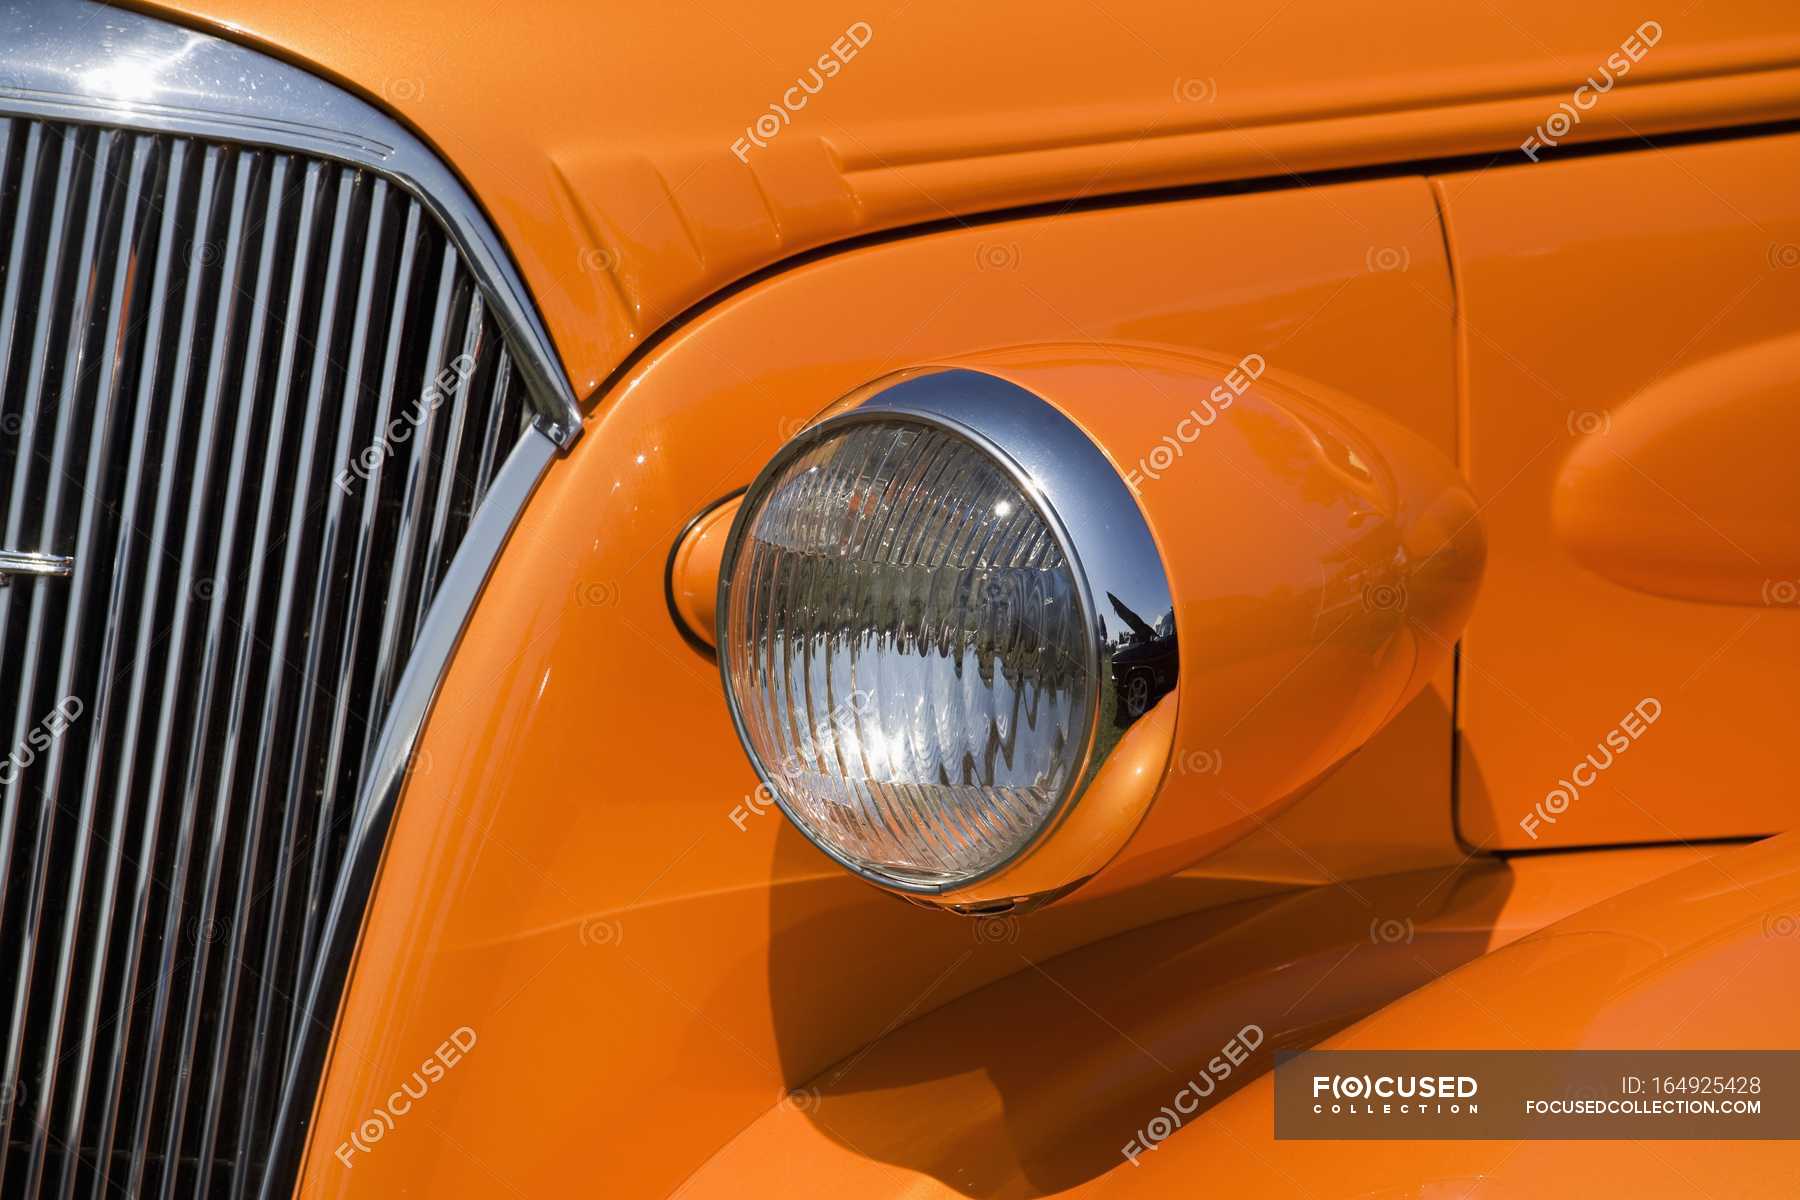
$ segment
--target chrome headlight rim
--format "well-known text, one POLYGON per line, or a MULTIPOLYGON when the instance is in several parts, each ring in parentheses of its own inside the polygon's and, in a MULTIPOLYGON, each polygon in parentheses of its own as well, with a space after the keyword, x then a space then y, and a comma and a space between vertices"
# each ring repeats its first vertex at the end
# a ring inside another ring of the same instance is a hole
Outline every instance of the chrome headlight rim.
MULTIPOLYGON (((985 370, 945 365, 906 369, 877 379, 832 404, 778 449, 745 491, 721 558, 714 633, 722 687, 733 728, 760 782, 791 823, 812 845, 853 875, 888 890, 923 897, 951 897, 989 883, 1032 856, 1070 815, 1119 739, 1105 737, 1108 717, 1123 711, 1119 682, 1110 670, 1111 656, 1096 596, 1148 596, 1153 612, 1173 614, 1172 595, 1162 557, 1142 510, 1117 469, 1095 441, 1058 408, 1025 387, 985 370), (794 461, 848 428, 874 423, 911 424, 940 431, 968 443, 1002 471, 1040 516, 1067 561, 1079 608, 1088 684, 1080 753, 1053 806, 1029 837, 981 871, 946 882, 931 882, 877 870, 842 853, 813 830, 788 801, 781 784, 756 750, 731 680, 730 625, 732 577, 748 530, 770 488, 794 461)), ((1116 718, 1119 735, 1145 713, 1116 718)))

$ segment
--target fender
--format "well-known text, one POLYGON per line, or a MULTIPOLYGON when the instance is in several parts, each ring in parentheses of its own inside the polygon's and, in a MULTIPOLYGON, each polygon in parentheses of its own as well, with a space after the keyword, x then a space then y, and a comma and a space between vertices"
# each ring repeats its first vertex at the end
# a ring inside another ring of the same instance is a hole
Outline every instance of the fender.
MULTIPOLYGON (((1790 834, 1723 852, 1588 908, 1450 973, 1319 1044, 1318 1049, 1739 1049, 1800 1046, 1800 1008, 1787 1002, 1800 961, 1800 835, 1790 834), (1745 996, 1765 996, 1767 1003, 1745 1004, 1745 996)), ((1380 1141, 1272 1142, 1273 1078, 1265 1075, 1146 1161, 1127 1195, 1147 1197, 1191 1195, 1192 1180, 1203 1177, 1222 1194, 1267 1194, 1272 1187, 1336 1195, 1417 1195, 1478 1180, 1497 1195, 1663 1195, 1700 1181, 1717 1194, 1753 1194, 1795 1171, 1793 1145, 1776 1141, 1658 1141, 1650 1153, 1646 1143, 1577 1141, 1408 1141, 1404 1156, 1380 1141)))

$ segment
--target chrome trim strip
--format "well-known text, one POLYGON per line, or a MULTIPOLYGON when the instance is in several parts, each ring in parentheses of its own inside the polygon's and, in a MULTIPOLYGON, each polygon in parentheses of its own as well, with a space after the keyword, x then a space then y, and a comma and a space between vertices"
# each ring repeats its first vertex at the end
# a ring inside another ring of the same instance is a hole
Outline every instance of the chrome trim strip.
POLYGON ((496 474, 448 569, 396 689, 348 837, 348 845, 312 960, 313 968, 297 1012, 299 1017, 280 1096, 275 1137, 260 1194, 262 1200, 286 1200, 286 1188, 296 1186, 318 1087, 342 997, 393 818, 424 727, 472 611, 521 513, 559 451, 543 430, 532 425, 496 474))
POLYGON ((477 202, 436 153, 387 112, 307 71, 236 43, 141 14, 83 0, 20 0, 0 8, 0 109, 8 113, 210 137, 324 157, 377 171, 396 181, 446 226, 479 283, 498 301, 496 319, 515 349, 528 388, 553 440, 565 450, 580 436, 581 420, 576 398, 523 278, 477 202))
POLYGON ((36 577, 51 577, 68 576, 72 573, 74 561, 73 557, 0 550, 0 587, 8 586, 13 575, 36 577))
POLYGON ((942 886, 865 870, 814 836, 804 823, 788 812, 791 824, 826 855, 855 874, 890 890, 919 895, 950 894, 980 883, 1031 854, 1074 807, 1126 728, 1145 714, 1126 711, 1114 668, 1115 655, 1131 643, 1100 606, 1107 603, 1123 622, 1127 611, 1143 623, 1173 616, 1172 595, 1162 559, 1140 507, 1116 469, 1094 442, 1062 412, 1025 388, 985 372, 962 368, 933 367, 906 371, 877 380, 840 401, 781 448, 750 485, 730 533, 721 562, 715 633, 721 679, 733 725, 754 768, 786 813, 787 799, 752 747, 733 693, 726 645, 731 573, 749 513, 786 465, 837 430, 861 422, 902 420, 945 430, 975 445, 996 462, 1035 503, 1073 568, 1084 626, 1088 629, 1093 694, 1083 759, 1062 798, 1029 842, 979 875, 942 886))

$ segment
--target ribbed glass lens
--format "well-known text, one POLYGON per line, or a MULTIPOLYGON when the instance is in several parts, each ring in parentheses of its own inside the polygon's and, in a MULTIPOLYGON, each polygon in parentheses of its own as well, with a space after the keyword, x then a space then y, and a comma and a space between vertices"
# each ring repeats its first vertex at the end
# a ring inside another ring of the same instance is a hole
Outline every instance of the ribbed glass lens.
POLYGON ((754 497, 730 574, 722 650, 730 690, 749 742, 789 811, 812 837, 867 873, 921 886, 950 886, 983 875, 1016 855, 1054 813, 1080 764, 1092 715, 1090 649, 1071 566, 1039 511, 1000 466, 970 442, 928 425, 888 420, 846 425, 800 455, 754 497))

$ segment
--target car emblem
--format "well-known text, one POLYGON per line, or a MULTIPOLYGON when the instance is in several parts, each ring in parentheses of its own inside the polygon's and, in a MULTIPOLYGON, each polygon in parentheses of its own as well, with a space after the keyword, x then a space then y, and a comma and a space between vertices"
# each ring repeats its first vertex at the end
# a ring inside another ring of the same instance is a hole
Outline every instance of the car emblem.
POLYGON ((72 557, 0 550, 0 587, 8 586, 15 575, 32 577, 67 576, 72 573, 73 561, 72 557))

